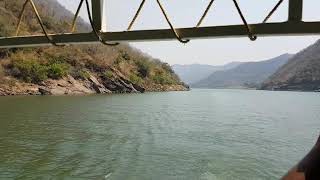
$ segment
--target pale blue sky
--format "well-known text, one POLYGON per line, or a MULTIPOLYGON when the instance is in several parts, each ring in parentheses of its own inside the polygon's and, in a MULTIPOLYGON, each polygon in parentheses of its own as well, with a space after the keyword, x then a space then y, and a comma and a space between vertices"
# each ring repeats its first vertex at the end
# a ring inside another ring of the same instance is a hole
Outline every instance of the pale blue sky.
MULTIPOLYGON (((320 36, 306 36, 302 37, 258 37, 258 41, 252 42, 247 38, 212 39, 202 40, 193 40, 189 43, 184 45, 176 41, 152 42, 147 42, 131 43, 132 45, 153 56, 171 64, 190 64, 194 63, 205 64, 219 65, 234 61, 256 61, 263 60, 277 56, 284 53, 295 53, 306 47, 316 41, 320 36)), ((210 0, 162 0, 166 10, 175 27, 191 27, 196 24, 207 5, 210 0)), ((107 27, 109 31, 123 31, 126 29, 141 1, 142 0, 106 0, 107 27)), ((208 26, 232 24, 241 24, 241 20, 235 9, 232 0, 216 0, 213 6, 203 24, 203 26, 208 26)), ((148 0, 145 5, 133 29, 144 29, 169 28, 155 0, 148 0)), ((261 22, 278 0, 238 0, 239 3, 249 23, 254 23, 261 22)), ((320 20, 320 13, 318 9, 320 6, 320 1, 312 0, 304 0, 305 4, 304 9, 304 20, 309 21, 320 20)), ((284 3, 269 21, 285 21, 287 18, 287 12, 288 0, 284 3)), ((75 11, 79 0, 58 0, 71 11, 75 11)), ((86 13, 82 11, 81 16, 86 20, 86 13)))

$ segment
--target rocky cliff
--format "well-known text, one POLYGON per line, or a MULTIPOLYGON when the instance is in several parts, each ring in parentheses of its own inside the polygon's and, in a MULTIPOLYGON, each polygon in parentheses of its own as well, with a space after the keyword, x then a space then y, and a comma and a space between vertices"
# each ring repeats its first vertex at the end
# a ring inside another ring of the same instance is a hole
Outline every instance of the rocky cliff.
POLYGON ((166 85, 154 84, 145 88, 136 84, 134 84, 121 76, 116 77, 108 79, 101 78, 97 78, 97 75, 89 74, 87 79, 76 79, 72 76, 68 75, 58 80, 49 79, 38 84, 22 82, 12 77, 8 77, 2 78, 2 83, 4 83, 0 85, 0 96, 27 95, 72 95, 95 94, 125 93, 143 93, 146 91, 184 91, 189 89, 184 86, 180 85, 166 85))

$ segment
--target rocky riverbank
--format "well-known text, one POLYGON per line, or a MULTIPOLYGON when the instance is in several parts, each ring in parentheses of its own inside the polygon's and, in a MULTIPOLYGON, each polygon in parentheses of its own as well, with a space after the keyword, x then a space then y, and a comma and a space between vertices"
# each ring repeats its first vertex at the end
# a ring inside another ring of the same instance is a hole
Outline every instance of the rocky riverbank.
POLYGON ((190 89, 182 85, 161 85, 159 84, 145 85, 145 87, 137 85, 122 77, 120 77, 109 79, 102 79, 91 74, 87 79, 83 80, 76 79, 69 75, 61 79, 57 80, 49 79, 39 84, 26 83, 11 77, 6 77, 1 80, 6 83, 0 84, 0 96, 30 95, 75 95, 98 94, 125 93, 143 93, 146 91, 150 92, 153 91, 159 92, 164 91, 186 91, 190 89))

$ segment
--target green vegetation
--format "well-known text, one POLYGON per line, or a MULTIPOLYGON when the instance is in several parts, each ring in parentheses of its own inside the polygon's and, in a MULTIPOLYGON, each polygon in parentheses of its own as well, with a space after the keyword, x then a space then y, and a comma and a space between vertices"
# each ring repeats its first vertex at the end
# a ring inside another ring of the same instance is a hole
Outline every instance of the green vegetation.
POLYGON ((165 71, 162 69, 157 69, 155 72, 155 73, 152 78, 153 78, 153 80, 155 83, 163 85, 168 84, 168 85, 175 84, 175 82, 172 77, 171 74, 169 74, 165 71))
POLYGON ((144 60, 137 61, 136 64, 138 69, 139 75, 139 76, 143 78, 147 77, 150 73, 152 65, 150 62, 151 61, 146 60, 142 59, 144 60))
POLYGON ((77 79, 85 80, 89 78, 90 78, 90 74, 89 73, 87 70, 77 70, 79 71, 75 71, 74 77, 77 79))
POLYGON ((110 70, 106 70, 103 75, 104 75, 105 78, 111 79, 113 76, 113 72, 110 70))
POLYGON ((11 67, 12 75, 25 81, 26 82, 39 83, 47 79, 48 78, 47 69, 44 65, 42 65, 37 61, 33 59, 28 60, 24 60, 20 59, 12 62, 11 67))
POLYGON ((47 70, 48 76, 49 78, 56 79, 60 79, 67 75, 69 71, 69 65, 68 65, 64 63, 53 63, 55 64, 50 64, 47 70))
POLYGON ((63 62, 46 61, 42 61, 36 57, 33 53, 29 54, 20 52, 11 56, 11 61, 8 66, 9 69, 12 75, 17 78, 24 80, 25 82, 34 83, 39 83, 49 78, 54 79, 60 79, 67 75, 69 71, 69 65, 63 62))
POLYGON ((141 84, 143 80, 141 80, 143 79, 135 74, 131 74, 129 78, 131 82, 133 82, 135 84, 141 84))

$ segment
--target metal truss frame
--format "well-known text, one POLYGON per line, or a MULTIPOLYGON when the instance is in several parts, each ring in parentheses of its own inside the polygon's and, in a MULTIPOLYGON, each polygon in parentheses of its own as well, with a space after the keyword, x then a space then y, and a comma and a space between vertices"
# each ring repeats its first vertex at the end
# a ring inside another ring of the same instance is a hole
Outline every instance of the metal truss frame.
MULTIPOLYGON (((288 19, 286 22, 276 23, 270 23, 248 24, 248 26, 253 34, 259 37, 264 36, 290 36, 313 35, 320 35, 320 22, 306 22, 302 21, 303 7, 303 0, 289 0, 288 19)), ((147 41, 155 41, 172 40, 176 39, 176 35, 172 33, 172 29, 139 30, 112 32, 107 32, 106 21, 103 13, 104 5, 107 0, 91 0, 92 4, 92 15, 94 28, 99 31, 99 34, 104 41, 111 42, 124 42, 147 41)), ((225 26, 196 27, 186 28, 182 28, 174 29, 181 37, 191 39, 227 38, 234 37, 248 37, 248 32, 245 25, 229 25, 225 26)), ((32 36, 26 36, 4 37, 0 38, 0 48, 27 47, 52 45, 44 35, 36 35, 32 36)), ((50 39, 57 44, 76 44, 99 43, 99 41, 92 31, 88 33, 75 33, 53 34, 49 34, 50 39)))

